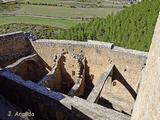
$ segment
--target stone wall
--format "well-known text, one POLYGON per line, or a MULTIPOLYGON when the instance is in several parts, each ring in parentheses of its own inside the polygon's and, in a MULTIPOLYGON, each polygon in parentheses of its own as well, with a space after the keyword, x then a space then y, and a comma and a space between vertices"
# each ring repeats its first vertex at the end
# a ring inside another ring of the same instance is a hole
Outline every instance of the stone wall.
POLYGON ((57 55, 55 59, 55 63, 54 66, 50 72, 45 76, 43 78, 39 83, 39 85, 45 86, 46 87, 53 91, 57 91, 62 92, 61 90, 62 88, 62 84, 63 78, 62 80, 61 65, 61 58, 62 60, 61 55, 57 55))
POLYGON ((160 15, 159 15, 152 40, 152 43, 149 51, 146 68, 145 68, 140 87, 134 109, 132 116, 132 120, 159 120, 160 118, 160 15))
MULTIPOLYGON (((54 61, 54 57, 57 53, 66 52, 69 54, 83 54, 86 59, 86 66, 88 74, 87 76, 90 81, 88 82, 95 84, 96 82, 104 71, 106 67, 110 64, 114 64, 120 72, 129 85, 133 88, 134 91, 137 91, 139 82, 140 79, 141 81, 141 73, 143 69, 145 66, 147 57, 147 53, 141 52, 139 51, 126 49, 115 46, 113 44, 94 41, 82 42, 75 41, 55 40, 37 40, 32 43, 36 52, 51 66, 53 65, 54 61)), ((124 100, 131 102, 133 106, 133 104, 135 100, 133 97, 124 86, 119 82, 118 81, 116 85, 111 87, 112 89, 111 88, 112 93, 121 98, 124 98, 124 100)), ((66 68, 69 69, 71 68, 66 68)))
POLYGON ((0 67, 5 67, 3 66, 9 65, 9 64, 14 62, 20 58, 28 55, 32 53, 33 51, 32 47, 31 46, 30 41, 26 39, 24 33, 22 32, 14 32, 16 33, 12 33, 0 35, 0 67))
POLYGON ((34 82, 37 82, 43 78, 48 72, 47 66, 44 65, 41 58, 37 55, 35 54, 34 54, 24 57, 21 58, 12 64, 5 67, 5 69, 9 69, 10 70, 14 73, 20 76, 21 76, 22 79, 26 80, 30 80, 34 82))
MULTIPOLYGON (((85 96, 87 97, 91 91, 90 88, 93 88, 100 76, 105 70, 108 65, 111 64, 115 65, 116 69, 115 73, 111 81, 110 91, 109 91, 112 95, 112 97, 108 96, 107 91, 103 90, 103 94, 107 99, 107 97, 111 98, 115 95, 115 100, 122 99, 122 101, 127 101, 131 106, 129 110, 131 110, 133 106, 135 101, 136 95, 141 78, 142 72, 146 66, 147 53, 139 51, 127 49, 115 46, 111 43, 107 43, 95 41, 81 42, 77 41, 55 40, 39 40, 31 42, 26 38, 24 32, 18 32, 2 35, 0 35, 0 67, 8 66, 6 65, 13 63, 19 59, 19 58, 27 56, 33 53, 37 53, 42 59, 42 63, 46 65, 49 70, 54 67, 55 63, 55 56, 58 54, 66 53, 65 55, 66 61, 59 64, 64 65, 65 69, 70 76, 71 79, 77 79, 75 75, 79 74, 80 65, 74 57, 75 55, 79 55, 85 57, 85 71, 84 69, 85 77, 85 83, 87 87, 87 90, 85 90, 86 95, 85 96), (89 91, 88 94, 86 91, 89 91)), ((58 71, 55 76, 58 77, 57 74, 61 74, 58 71)), ((64 75, 59 75, 62 76, 64 75)))
POLYGON ((34 83, 30 81, 25 81, 18 76, 9 71, 0 71, 0 94, 4 96, 14 103, 20 107, 25 111, 29 109, 34 113, 35 113, 35 118, 39 120, 41 119, 48 120, 52 120, 50 119, 56 120, 58 117, 58 113, 61 113, 62 119, 63 117, 63 113, 67 112, 68 110, 69 109, 64 106, 63 107, 59 101, 65 98, 62 93, 57 93, 49 91, 45 88, 34 83), (5 76, 7 77, 3 77, 3 75, 5 76), (8 86, 7 88, 6 90, 6 86, 8 86), (60 112, 63 111, 62 113, 60 112))
MULTIPOLYGON (((50 91, 45 88, 44 87, 30 81, 25 81, 18 76, 8 70, 3 70, 1 71, 0 72, 0 94, 4 96, 16 104, 17 104, 25 111, 29 109, 35 116, 34 118, 37 120, 90 120, 94 119, 99 120, 130 120, 130 116, 120 113, 111 109, 105 108, 96 104, 92 103, 89 102, 83 99, 76 97, 71 98, 61 93, 50 91)), ((11 119, 15 117, 11 116, 11 119)))
MULTIPOLYGON (((70 92, 71 95, 73 91, 69 91, 72 89, 73 86, 73 89, 75 84, 77 88, 78 83, 80 86, 83 81, 84 75, 82 74, 86 72, 82 70, 85 70, 83 66, 84 66, 84 64, 81 59, 76 58, 76 56, 70 56, 70 55, 66 53, 61 53, 63 54, 57 54, 54 59, 55 61, 54 65, 52 69, 39 83, 41 85, 45 86, 50 89, 56 91, 67 94, 70 92), (68 69, 73 71, 69 71, 65 68, 69 68, 71 69, 68 69)), ((81 91, 82 91, 82 96, 83 94, 84 89, 83 91, 84 82, 82 87, 81 85, 81 87, 82 89, 79 90, 79 92, 78 96, 80 96, 81 91)))

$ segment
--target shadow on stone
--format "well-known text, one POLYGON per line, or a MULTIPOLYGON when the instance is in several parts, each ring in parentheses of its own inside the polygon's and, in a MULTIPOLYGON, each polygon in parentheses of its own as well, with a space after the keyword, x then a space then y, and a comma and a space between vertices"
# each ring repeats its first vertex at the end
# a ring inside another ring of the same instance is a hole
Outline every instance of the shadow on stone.
POLYGON ((129 84, 122 75, 116 67, 114 66, 112 80, 115 81, 113 80, 118 80, 128 91, 132 96, 134 99, 135 101, 136 99, 137 93, 135 91, 129 84))
POLYGON ((86 59, 85 62, 85 66, 86 64, 85 69, 86 67, 85 72, 85 93, 83 97, 85 99, 86 99, 92 90, 94 86, 93 82, 94 76, 90 74, 90 66, 89 68, 88 63, 86 59))

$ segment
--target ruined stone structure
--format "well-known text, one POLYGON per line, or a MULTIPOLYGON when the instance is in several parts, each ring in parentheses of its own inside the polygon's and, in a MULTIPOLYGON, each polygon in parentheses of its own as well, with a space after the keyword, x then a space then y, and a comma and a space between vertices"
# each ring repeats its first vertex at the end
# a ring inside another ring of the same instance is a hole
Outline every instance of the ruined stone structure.
MULTIPOLYGON (((149 74, 147 71, 151 65, 147 65, 152 61, 152 54, 153 52, 149 53, 149 57, 146 68, 146 64, 148 53, 134 50, 126 49, 119 47, 113 45, 115 44, 88 40, 87 42, 60 40, 45 40, 39 39, 35 41, 29 40, 24 32, 17 32, 3 35, 0 35, 0 99, 0 106, 6 107, 10 104, 15 106, 12 110, 12 116, 8 117, 6 112, 0 113, 0 119, 8 120, 12 117, 14 119, 20 119, 20 116, 15 116, 15 111, 19 111, 24 112, 29 111, 34 113, 34 117, 29 117, 26 119, 45 120, 122 120, 130 120, 133 111, 133 120, 141 120, 140 117, 136 119, 138 105, 141 104, 139 93, 143 95, 145 86, 143 84, 144 74, 149 74), (4 105, 5 100, 9 102, 8 104, 4 105), (138 101, 136 101, 137 93, 138 95, 138 101)), ((151 51, 154 51, 154 45, 152 45, 151 51)), ((156 72, 158 68, 153 70, 156 74, 156 72)), ((157 46, 157 54, 159 50, 157 46)), ((6 111, 12 108, 7 108, 6 111)), ((155 43, 158 47, 159 44, 155 43)), ((158 37, 155 37, 158 41, 158 37)), ((149 90, 149 87, 145 88, 149 90)), ((159 94, 159 91, 155 96, 159 94)), ((159 32, 159 28, 158 30, 157 35, 159 32)))

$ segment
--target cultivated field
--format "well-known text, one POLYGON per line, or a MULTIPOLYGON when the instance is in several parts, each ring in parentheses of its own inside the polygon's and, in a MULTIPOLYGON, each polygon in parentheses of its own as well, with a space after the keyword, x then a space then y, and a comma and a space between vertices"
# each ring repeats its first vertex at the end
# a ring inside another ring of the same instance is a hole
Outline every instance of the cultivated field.
POLYGON ((55 27, 66 28, 68 28, 75 25, 80 22, 82 21, 73 20, 69 20, 57 19, 51 19, 39 17, 25 16, 12 16, 0 15, 0 25, 14 23, 19 23, 34 24, 47 25, 55 27))
POLYGON ((2 12, 2 14, 6 14, 23 15, 28 15, 46 17, 60 18, 65 19, 65 18, 76 19, 76 18, 79 19, 83 17, 86 18, 100 17, 104 17, 113 12, 115 12, 119 11, 119 9, 113 8, 78 8, 56 7, 51 6, 35 5, 21 5, 21 8, 15 11, 11 12, 10 11, 8 12, 2 12))
MULTIPOLYGON (((97 5, 103 3, 96 0, 92 0, 91 3, 89 0, 86 2, 80 2, 80 0, 18 0, 16 4, 15 3, 16 9, 7 11, 8 10, 1 10, 0 13, 1 17, 0 18, 0 25, 4 24, 13 23, 21 23, 34 24, 47 25, 59 27, 64 28, 68 28, 80 22, 88 21, 89 20, 93 18, 100 17, 106 17, 108 14, 115 13, 123 8, 116 7, 110 6, 112 7, 103 7, 93 6, 93 5, 97 5), (83 5, 90 5, 92 6, 85 6, 83 5)), ((11 9, 13 6, 12 4, 11 9)))
POLYGON ((19 2, 24 2, 37 3, 47 3, 52 4, 57 3, 59 3, 57 2, 61 0, 19 0, 19 2))

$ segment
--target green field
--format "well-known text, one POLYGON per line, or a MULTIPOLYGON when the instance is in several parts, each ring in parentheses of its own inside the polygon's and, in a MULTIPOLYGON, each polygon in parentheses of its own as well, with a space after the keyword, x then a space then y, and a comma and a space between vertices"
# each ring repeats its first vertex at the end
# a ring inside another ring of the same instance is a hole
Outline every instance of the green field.
POLYGON ((124 5, 128 5, 127 4, 126 0, 120 0, 122 1, 116 0, 19 0, 20 3, 25 4, 34 4, 36 5, 41 4, 46 5, 50 5, 63 6, 61 7, 65 6, 72 7, 70 6, 81 7, 92 7, 90 8, 95 7, 93 8, 98 7, 105 7, 103 8, 112 7, 123 7, 124 5))
POLYGON ((8 11, 10 12, 0 12, 3 13, 7 14, 24 15, 22 16, 26 15, 41 16, 41 17, 45 16, 43 17, 49 16, 55 18, 79 18, 83 17, 90 18, 97 17, 101 17, 108 16, 106 15, 113 13, 111 12, 115 12, 119 11, 119 9, 113 8, 69 8, 63 7, 65 8, 61 7, 49 6, 33 5, 21 5, 21 8, 15 11, 12 12, 8 11))
MULTIPOLYGON (((15 23, 39 24, 55 26, 55 27, 68 28, 75 25, 76 24, 83 21, 89 20, 93 18, 100 17, 105 17, 109 14, 114 13, 121 10, 120 8, 82 8, 80 7, 76 8, 53 6, 43 5, 35 4, 37 5, 29 4, 23 4, 17 3, 19 4, 13 4, 5 5, 5 7, 0 11, 0 17, 1 15, 0 21, 0 25, 4 24, 15 23), (6 8, 8 7, 9 10, 7 12, 7 8, 6 11, 4 8, 6 8)), ((31 0, 28 2, 39 3, 44 3, 67 2, 77 2, 75 1, 68 1, 48 0, 44 0, 46 1, 40 0, 31 0)), ((23 0, 21 2, 25 1, 27 0, 23 0)))
POLYGON ((58 2, 60 0, 19 0, 19 2, 24 2, 37 3, 47 3, 52 4, 58 2))
POLYGON ((55 19, 39 18, 39 17, 23 16, 8 16, 2 15, 4 16, 0 16, 0 25, 14 23, 21 23, 34 24, 47 25, 57 27, 64 28, 68 28, 75 25, 80 22, 82 21, 72 20, 55 19))
POLYGON ((35 4, 33 3, 39 4, 43 3, 42 4, 48 3, 46 4, 57 4, 70 3, 85 4, 92 4, 107 3, 114 3, 112 1, 108 0, 109 1, 103 0, 85 0, 87 1, 79 0, 19 0, 19 2, 24 3, 28 3, 35 4))
POLYGON ((76 24, 90 21, 92 19, 99 17, 104 17, 104 18, 110 14, 115 13, 123 9, 118 7, 113 7, 111 2, 108 3, 109 7, 101 7, 102 0, 86 0, 86 2, 82 2, 79 0, 16 0, 18 1, 14 3, 0 4, 0 33, 10 32, 18 30, 28 31, 29 30, 41 38, 45 38, 46 36, 48 39, 51 34, 52 38, 54 37, 53 33, 57 33, 59 30, 63 29, 67 29, 76 25, 76 24), (44 25, 44 29, 43 31, 43 27, 44 25), (17 29, 13 29, 13 27, 15 28, 17 29), (38 30, 40 31, 42 32, 38 32, 38 30))

